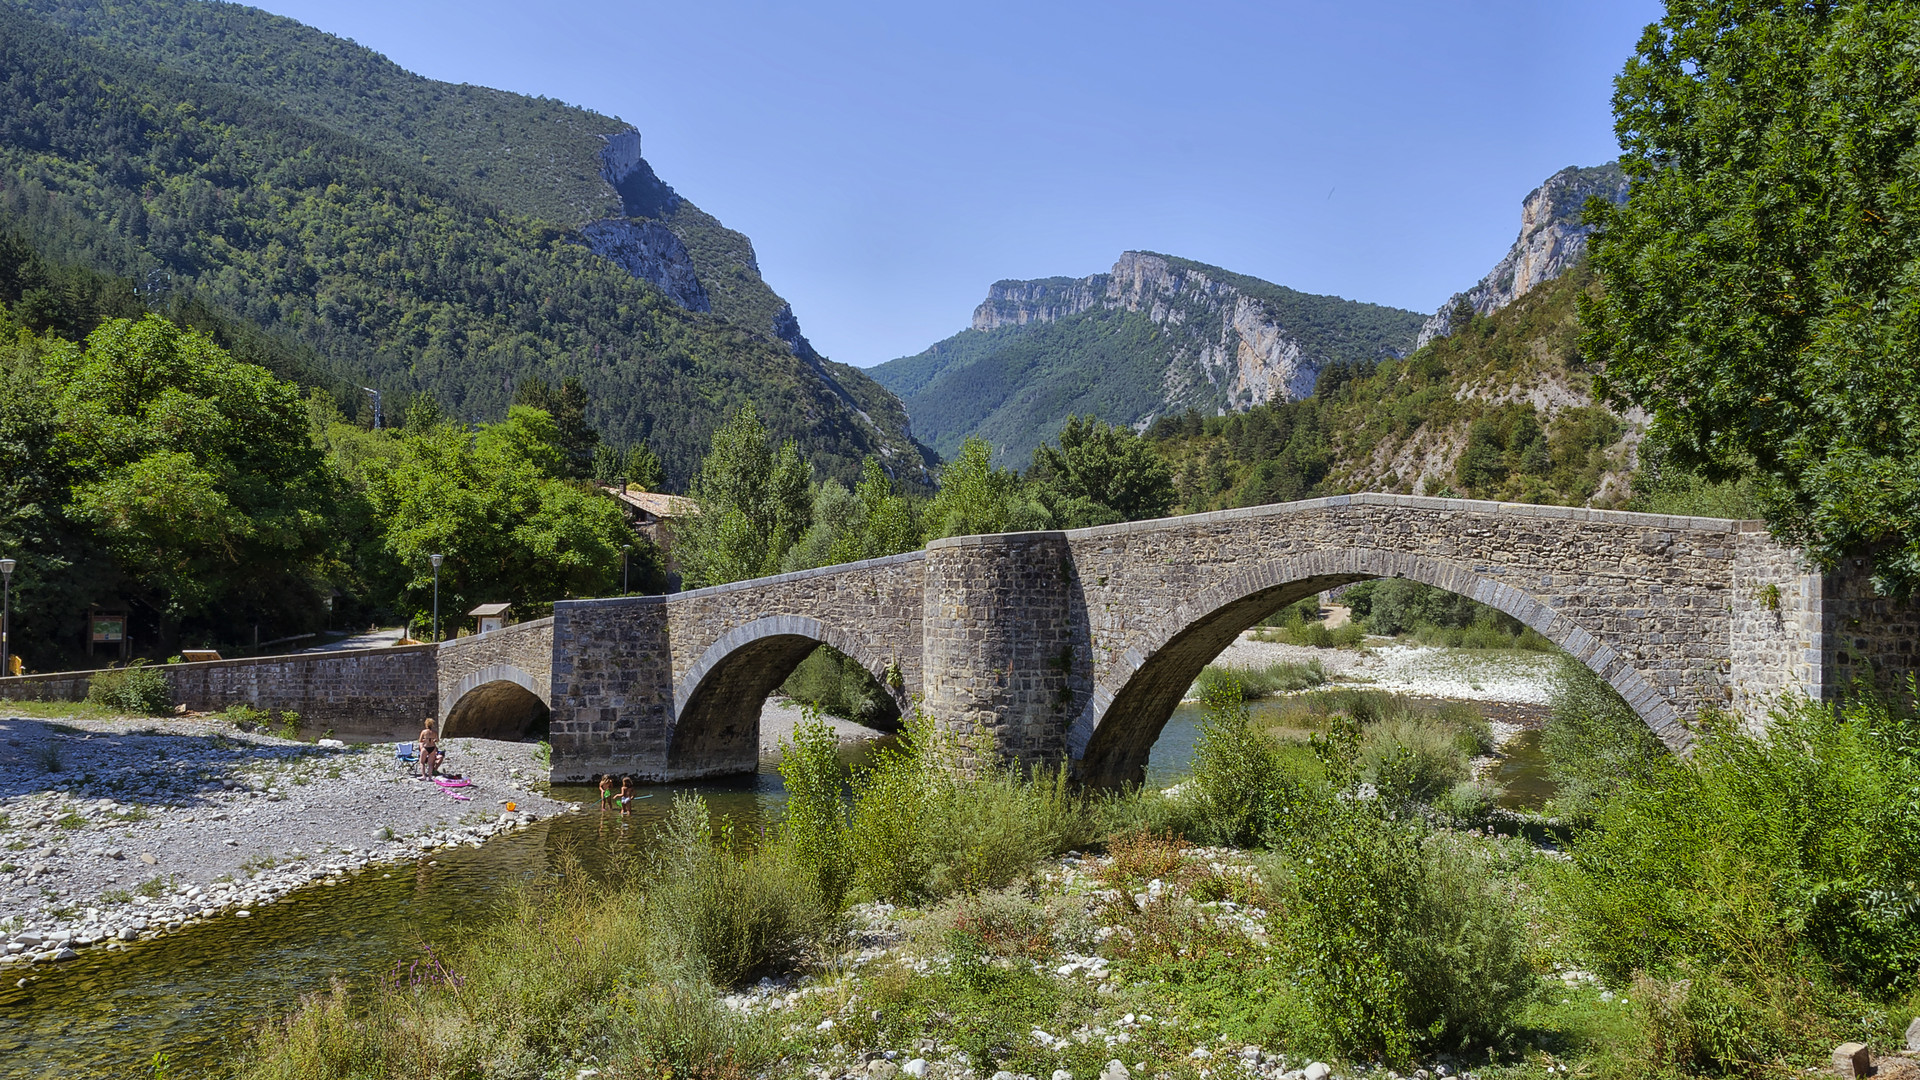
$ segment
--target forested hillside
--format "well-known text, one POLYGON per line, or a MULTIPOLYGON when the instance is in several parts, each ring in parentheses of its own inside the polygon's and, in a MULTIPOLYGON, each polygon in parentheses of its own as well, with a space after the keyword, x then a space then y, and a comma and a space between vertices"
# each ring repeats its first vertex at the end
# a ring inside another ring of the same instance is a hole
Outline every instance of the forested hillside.
POLYGON ((1321 370, 1332 365, 1370 362, 1410 351, 1422 318, 1412 312, 1301 292, 1189 260, 1147 252, 1126 252, 1108 274, 996 283, 974 314, 973 327, 918 354, 872 368, 873 377, 903 399, 917 436, 950 457, 968 436, 987 439, 1002 461, 1019 464, 1076 413, 1110 422, 1135 426, 1191 408, 1205 414, 1308 396, 1321 370))
POLYGON ((520 382, 577 376, 589 394, 588 420, 616 445, 647 444, 661 455, 670 485, 685 483, 709 434, 728 411, 751 399, 774 432, 797 438, 823 473, 852 479, 869 452, 917 478, 923 459, 897 402, 857 371, 813 354, 781 300, 759 279, 750 244, 666 188, 638 154, 638 139, 624 123, 550 101, 424 80, 355 45, 249 8, 173 0, 126 4, 22 3, 0 11, 0 211, 45 254, 139 281, 149 293, 175 292, 253 323, 304 354, 300 379, 327 384, 352 415, 361 384, 381 388, 396 403, 415 393, 431 396, 453 417, 475 420, 501 417, 520 382), (591 219, 630 222, 646 211, 673 230, 711 300, 712 315, 690 310, 593 250, 579 226, 591 219), (623 132, 624 157, 602 153, 623 132))
POLYGON ((1578 355, 1576 297, 1594 287, 1592 275, 1582 266, 1489 316, 1459 312, 1451 335, 1435 340, 1404 360, 1334 367, 1322 372, 1317 392, 1304 400, 1260 406, 1223 417, 1193 413, 1161 419, 1148 432, 1171 464, 1182 509, 1197 511, 1367 490, 1468 496, 1551 503, 1618 505, 1626 498, 1639 429, 1595 401, 1592 373, 1578 355))

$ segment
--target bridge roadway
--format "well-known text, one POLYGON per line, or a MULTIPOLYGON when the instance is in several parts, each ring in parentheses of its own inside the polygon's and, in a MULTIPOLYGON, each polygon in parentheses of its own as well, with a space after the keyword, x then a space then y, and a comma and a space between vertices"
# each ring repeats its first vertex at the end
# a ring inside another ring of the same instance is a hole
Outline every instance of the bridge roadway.
MULTIPOLYGON (((1027 763, 1068 762, 1078 777, 1095 785, 1138 781, 1155 738, 1197 673, 1242 631, 1283 606, 1338 584, 1399 576, 1464 594, 1520 619, 1602 675, 1672 749, 1690 745, 1689 720, 1712 708, 1760 722, 1782 692, 1829 699, 1862 680, 1893 691, 1916 673, 1920 607, 1874 595, 1867 554, 1822 572, 1770 537, 1761 523, 1461 500, 1363 494, 1084 529, 951 538, 903 555, 663 596, 559 601, 552 617, 441 645, 164 666, 176 701, 200 710, 237 702, 300 711, 311 724, 365 737, 407 737, 430 712, 455 736, 520 737, 547 716, 555 781, 581 781, 606 771, 668 781, 755 769, 762 701, 820 643, 854 657, 905 709, 919 707, 964 738, 988 731, 998 752, 1027 763)), ((88 672, 0 679, 0 697, 84 697, 88 672)))

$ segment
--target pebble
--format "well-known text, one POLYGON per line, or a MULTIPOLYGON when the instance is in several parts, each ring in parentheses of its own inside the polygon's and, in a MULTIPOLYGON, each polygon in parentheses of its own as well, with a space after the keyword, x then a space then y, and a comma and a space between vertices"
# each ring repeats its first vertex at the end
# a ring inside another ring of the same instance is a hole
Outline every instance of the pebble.
POLYGON ((1330 1066, 1323 1062, 1315 1061, 1306 1066, 1303 1072, 1304 1080, 1324 1080, 1332 1071, 1330 1066))
POLYGON ((31 858, 18 858, 19 870, 0 874, 0 964, 50 961, 88 946, 117 947, 227 913, 240 917, 315 881, 334 886, 359 867, 408 860, 439 845, 478 845, 487 838, 572 808, 528 789, 529 780, 509 773, 530 768, 534 746, 452 739, 453 761, 476 782, 475 794, 504 794, 518 812, 475 815, 476 803, 448 799, 437 787, 403 777, 387 744, 319 746, 242 733, 212 718, 60 720, 62 726, 93 730, 88 736, 55 733, 47 721, 0 716, 0 789, 23 793, 0 797, 0 808, 31 858), (50 775, 38 767, 37 745, 57 739, 69 768, 50 775), (341 836, 370 836, 372 843, 348 850, 341 836))

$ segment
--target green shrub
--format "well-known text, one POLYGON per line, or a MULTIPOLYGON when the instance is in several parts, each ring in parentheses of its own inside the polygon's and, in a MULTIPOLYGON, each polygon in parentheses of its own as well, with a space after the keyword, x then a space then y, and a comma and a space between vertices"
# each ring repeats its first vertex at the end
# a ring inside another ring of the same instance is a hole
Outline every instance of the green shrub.
POLYGON ((1551 714, 1542 735, 1542 749, 1558 791, 1553 803, 1557 812, 1578 818, 1590 817, 1601 802, 1628 783, 1653 781, 1670 761, 1670 752, 1610 685, 1571 656, 1561 658, 1555 677, 1551 714))
POLYGON ((1236 682, 1227 679, 1203 689, 1202 703, 1205 713, 1200 736, 1195 745, 1192 768, 1182 794, 1193 805, 1195 840, 1245 847, 1260 842, 1304 795, 1304 787, 1296 770, 1290 767, 1275 742, 1254 727, 1236 682))
POLYGON ((1203 695, 1208 687, 1231 683, 1238 686, 1242 700, 1254 700, 1280 693, 1307 689, 1326 684, 1327 677, 1320 661, 1313 659, 1305 662, 1283 661, 1260 667, 1229 667, 1210 665, 1203 669, 1195 685, 1203 695))
MULTIPOLYGON (((1385 801, 1349 795, 1315 804, 1316 812, 1285 838, 1289 875, 1279 886, 1285 898, 1284 948, 1300 973, 1300 987, 1316 1022, 1339 1053, 1405 1063, 1415 1054, 1506 1048, 1516 1035, 1519 1012, 1534 993, 1535 981, 1527 959, 1524 923, 1495 886, 1489 868, 1469 846, 1425 831, 1417 820, 1391 814, 1385 801)), ((1355 775, 1352 748, 1335 772, 1355 775)))
POLYGON ((648 906, 654 917, 657 936, 672 957, 715 985, 730 986, 759 972, 783 967, 799 954, 806 941, 826 929, 829 914, 815 900, 815 885, 781 845, 769 845, 749 854, 738 851, 728 822, 714 829, 704 800, 692 794, 677 795, 661 834, 661 846, 648 906))
POLYGON ((1641 969, 1663 974, 1687 962, 1749 982, 1752 974, 1785 967, 1800 950, 1810 950, 1840 986, 1881 992, 1914 986, 1920 963, 1920 819, 1914 793, 1920 790, 1920 724, 1870 694, 1859 694, 1836 706, 1800 700, 1775 710, 1763 735, 1728 726, 1705 730, 1690 759, 1665 763, 1648 776, 1626 778, 1572 847, 1578 873, 1565 881, 1562 898, 1575 933, 1600 969, 1620 980, 1641 969))
MULTIPOLYGON (((855 771, 850 847, 856 889, 872 897, 897 900, 1001 888, 1029 875, 1041 858, 1068 847, 1088 845, 1100 836, 1098 815, 1086 800, 1070 791, 1065 770, 1036 770, 1027 774, 1012 766, 989 766, 970 777, 957 769, 955 740, 941 733, 931 718, 916 713, 895 745, 880 751, 866 767, 855 771)), ((969 752, 989 762, 996 756, 981 734, 969 752)))
POLYGON ((1364 779, 1398 798, 1430 802, 1471 778, 1469 758, 1456 735, 1444 726, 1428 719, 1405 714, 1367 726, 1361 738, 1358 762, 1364 779))
POLYGON ((835 733, 808 708, 791 741, 782 743, 779 769, 787 795, 785 814, 778 836, 804 874, 813 882, 820 901, 832 910, 841 909, 853 877, 849 818, 844 771, 837 757, 838 741, 835 733))
POLYGON ((171 711, 171 692, 165 677, 159 670, 146 666, 144 661, 136 660, 126 667, 95 672, 89 679, 88 701, 110 708, 140 715, 159 715, 171 711))

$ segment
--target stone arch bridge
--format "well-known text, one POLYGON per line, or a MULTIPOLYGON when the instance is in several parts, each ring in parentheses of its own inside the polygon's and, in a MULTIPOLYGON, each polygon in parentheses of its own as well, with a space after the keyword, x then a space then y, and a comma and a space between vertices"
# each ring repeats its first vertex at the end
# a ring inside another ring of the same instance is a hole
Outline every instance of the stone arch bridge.
MULTIPOLYGON (((965 732, 984 726, 1002 751, 1023 762, 1066 762, 1088 783, 1136 781, 1164 722, 1202 667, 1239 633, 1281 607, 1333 586, 1371 578, 1405 577, 1466 595, 1520 619, 1605 677, 1670 748, 1688 746, 1686 719, 1709 707, 1759 717, 1782 691, 1829 697, 1862 675, 1891 686, 1915 670, 1920 610, 1872 595, 1864 558, 1820 574, 1770 538, 1760 523, 1417 497, 1354 495, 1079 530, 949 538, 904 555, 665 596, 558 602, 550 627, 522 631, 532 649, 550 632, 549 706, 554 780, 580 780, 610 770, 662 781, 754 769, 761 702, 820 643, 858 660, 905 706, 917 698, 938 721, 965 732)), ((476 665, 441 694, 451 729, 474 693, 539 695, 538 682, 476 665)))
MULTIPOLYGON (((437 645, 162 665, 174 702, 199 710, 239 703, 299 711, 309 725, 351 737, 408 739, 430 713, 451 737, 526 738, 547 719, 555 780, 581 780, 606 771, 667 780, 755 769, 761 704, 802 659, 824 642, 862 663, 905 709, 918 699, 937 720, 963 733, 988 729, 1001 750, 1024 762, 1067 762, 1083 781, 1099 784, 1137 780, 1159 731, 1194 678, 1237 634, 1279 608, 1324 589, 1368 578, 1404 577, 1464 594, 1518 618, 1600 673, 1671 748, 1689 745, 1687 719, 1710 707, 1758 719, 1783 691, 1829 699, 1863 678, 1892 691, 1919 669, 1920 608, 1873 595, 1866 555, 1818 573, 1756 523, 1432 498, 1357 495, 1078 530, 948 538, 915 553, 665 596, 558 602, 551 617, 437 645)), ((0 678, 0 698, 84 699, 91 671, 0 678)))

